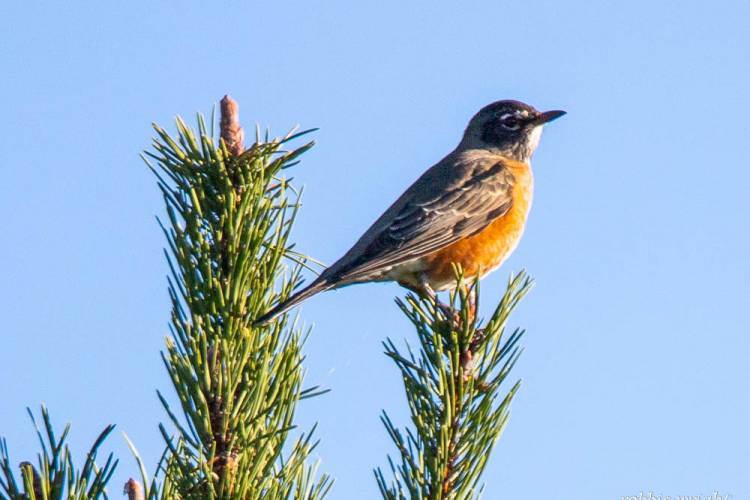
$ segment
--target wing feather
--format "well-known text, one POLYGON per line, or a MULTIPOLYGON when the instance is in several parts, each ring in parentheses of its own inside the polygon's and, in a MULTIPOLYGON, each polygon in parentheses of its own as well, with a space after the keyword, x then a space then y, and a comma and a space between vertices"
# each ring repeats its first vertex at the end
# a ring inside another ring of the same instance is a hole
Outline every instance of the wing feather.
POLYGON ((399 264, 428 255, 466 237, 472 236, 488 226, 494 220, 507 213, 512 203, 512 191, 515 179, 503 159, 493 155, 475 158, 462 162, 441 162, 416 181, 388 211, 381 216, 349 252, 326 272, 335 281, 343 283, 353 283, 399 264))

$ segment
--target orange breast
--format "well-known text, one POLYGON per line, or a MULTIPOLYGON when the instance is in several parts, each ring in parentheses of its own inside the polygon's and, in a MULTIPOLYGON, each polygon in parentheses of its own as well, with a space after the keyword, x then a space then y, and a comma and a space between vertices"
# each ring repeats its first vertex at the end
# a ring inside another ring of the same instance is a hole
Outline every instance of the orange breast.
POLYGON ((516 247, 521 238, 532 199, 533 185, 533 178, 528 165, 514 162, 510 167, 516 180, 512 194, 513 202, 508 212, 493 222, 485 229, 471 237, 465 238, 423 258, 425 273, 433 289, 438 290, 450 287, 454 282, 453 263, 460 264, 466 277, 482 276, 502 264, 516 247))

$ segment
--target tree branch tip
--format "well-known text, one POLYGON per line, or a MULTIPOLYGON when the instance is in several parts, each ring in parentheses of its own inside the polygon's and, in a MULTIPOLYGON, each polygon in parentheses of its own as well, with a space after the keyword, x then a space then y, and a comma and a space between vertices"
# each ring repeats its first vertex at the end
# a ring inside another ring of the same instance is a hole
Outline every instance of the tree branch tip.
POLYGON ((143 490, 141 486, 137 481, 131 478, 125 483, 123 494, 127 495, 129 500, 144 500, 143 490))
POLYGON ((239 105, 234 99, 227 94, 220 100, 220 136, 223 139, 228 150, 234 156, 239 156, 244 150, 244 131, 240 125, 239 116, 239 105))

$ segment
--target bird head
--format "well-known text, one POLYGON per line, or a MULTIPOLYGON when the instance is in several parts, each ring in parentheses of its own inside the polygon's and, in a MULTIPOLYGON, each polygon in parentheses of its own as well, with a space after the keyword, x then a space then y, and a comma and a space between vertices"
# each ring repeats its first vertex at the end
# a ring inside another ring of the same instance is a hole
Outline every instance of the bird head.
POLYGON ((559 110, 540 112, 531 106, 519 101, 511 100, 501 100, 488 105, 481 109, 469 122, 460 146, 461 149, 486 149, 518 161, 528 162, 538 144, 544 124, 563 116, 566 112, 559 110))

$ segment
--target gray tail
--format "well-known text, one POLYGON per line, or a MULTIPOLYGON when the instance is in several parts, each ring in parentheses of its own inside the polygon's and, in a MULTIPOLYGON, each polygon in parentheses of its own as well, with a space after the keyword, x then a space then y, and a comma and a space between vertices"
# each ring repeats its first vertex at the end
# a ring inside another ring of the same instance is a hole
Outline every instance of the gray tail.
POLYGON ((269 322, 277 316, 286 312, 301 302, 315 294, 332 288, 334 285, 326 281, 320 281, 316 280, 305 288, 294 294, 284 301, 278 304, 253 322, 254 326, 260 326, 269 322))

